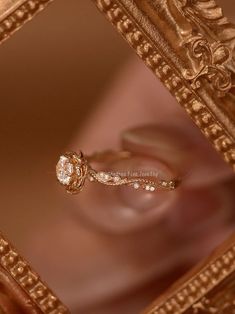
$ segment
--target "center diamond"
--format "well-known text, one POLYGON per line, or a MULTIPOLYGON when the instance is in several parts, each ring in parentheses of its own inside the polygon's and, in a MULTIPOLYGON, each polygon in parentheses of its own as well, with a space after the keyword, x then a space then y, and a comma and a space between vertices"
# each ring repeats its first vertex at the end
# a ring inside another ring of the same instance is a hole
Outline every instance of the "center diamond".
POLYGON ((70 163, 69 158, 65 157, 66 156, 61 156, 57 164, 56 169, 56 174, 58 179, 61 184, 65 185, 69 185, 71 178, 72 175, 74 170, 74 167, 72 163, 70 163))

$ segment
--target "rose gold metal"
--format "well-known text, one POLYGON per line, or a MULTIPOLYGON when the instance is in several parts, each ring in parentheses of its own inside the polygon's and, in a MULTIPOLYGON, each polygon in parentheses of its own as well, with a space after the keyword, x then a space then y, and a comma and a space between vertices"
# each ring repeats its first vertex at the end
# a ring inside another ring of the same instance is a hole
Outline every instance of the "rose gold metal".
POLYGON ((131 186, 137 189, 143 189, 150 192, 161 190, 174 190, 179 184, 179 180, 169 180, 159 179, 152 175, 148 178, 146 174, 142 176, 127 174, 129 175, 121 175, 117 172, 97 171, 91 166, 91 162, 111 162, 116 160, 125 159, 132 157, 131 152, 121 151, 123 152, 106 151, 98 153, 85 157, 83 153, 80 150, 78 153, 72 152, 66 153, 60 157, 56 167, 57 179, 66 189, 70 194, 76 194, 83 190, 86 179, 90 180, 92 182, 97 182, 109 186, 131 186))

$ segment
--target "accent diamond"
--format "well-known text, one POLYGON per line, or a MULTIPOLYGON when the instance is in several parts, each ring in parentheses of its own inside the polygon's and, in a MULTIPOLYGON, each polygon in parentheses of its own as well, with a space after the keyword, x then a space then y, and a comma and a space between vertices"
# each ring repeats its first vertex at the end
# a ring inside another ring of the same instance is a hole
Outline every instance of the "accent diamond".
POLYGON ((136 183, 133 184, 134 189, 139 189, 140 185, 140 184, 136 182, 136 183))
POLYGON ((116 176, 113 177, 113 181, 116 183, 120 181, 121 179, 121 177, 116 175, 116 176))
POLYGON ((104 172, 99 172, 98 171, 97 176, 99 179, 100 180, 104 182, 105 182, 109 181, 111 177, 108 173, 104 172))

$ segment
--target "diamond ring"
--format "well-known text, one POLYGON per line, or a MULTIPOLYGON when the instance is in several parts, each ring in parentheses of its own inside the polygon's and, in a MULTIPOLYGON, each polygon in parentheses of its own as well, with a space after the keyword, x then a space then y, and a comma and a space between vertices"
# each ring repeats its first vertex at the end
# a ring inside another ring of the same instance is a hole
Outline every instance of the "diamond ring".
POLYGON ((121 175, 118 173, 102 171, 96 171, 91 165, 92 162, 104 162, 122 159, 125 158, 129 158, 133 155, 129 152, 124 152, 105 151, 100 153, 96 153, 90 156, 85 156, 80 150, 78 153, 72 152, 68 152, 61 156, 56 166, 56 175, 60 184, 64 186, 69 193, 76 194, 80 192, 83 188, 87 179, 91 182, 97 182, 105 185, 114 186, 121 186, 123 185, 130 186, 137 190, 142 189, 151 192, 159 190, 174 190, 179 184, 179 180, 160 180, 157 178, 150 178, 146 176, 131 175, 121 175))

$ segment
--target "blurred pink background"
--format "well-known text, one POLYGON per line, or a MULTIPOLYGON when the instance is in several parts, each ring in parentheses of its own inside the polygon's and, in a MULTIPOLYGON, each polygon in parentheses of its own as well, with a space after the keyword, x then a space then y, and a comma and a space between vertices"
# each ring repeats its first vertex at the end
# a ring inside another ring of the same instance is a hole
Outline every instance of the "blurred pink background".
POLYGON ((57 0, 42 13, 1 46, 0 53, 1 83, 1 159, 0 165, 1 173, 1 217, 0 228, 14 243, 20 249, 31 229, 45 220, 51 219, 61 210, 60 201, 55 187, 56 183, 54 171, 58 156, 63 151, 73 135, 85 122, 87 115, 110 84, 114 74, 131 53, 130 49, 117 33, 113 29, 91 1, 63 0, 57 0))

